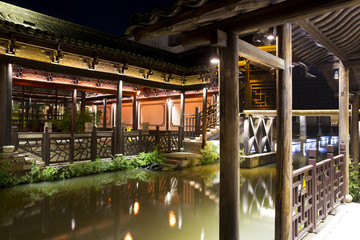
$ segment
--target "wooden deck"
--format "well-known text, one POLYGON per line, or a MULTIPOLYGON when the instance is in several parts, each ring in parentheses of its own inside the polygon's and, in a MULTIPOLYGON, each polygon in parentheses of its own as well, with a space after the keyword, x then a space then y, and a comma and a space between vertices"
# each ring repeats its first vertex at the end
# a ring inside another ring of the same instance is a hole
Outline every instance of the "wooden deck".
POLYGON ((317 234, 313 233, 309 233, 302 239, 304 240, 351 240, 359 238, 358 231, 359 226, 358 225, 358 221, 360 218, 360 203, 351 203, 349 204, 342 204, 338 206, 335 210, 335 215, 329 215, 326 220, 318 225, 318 230, 321 231, 317 234))

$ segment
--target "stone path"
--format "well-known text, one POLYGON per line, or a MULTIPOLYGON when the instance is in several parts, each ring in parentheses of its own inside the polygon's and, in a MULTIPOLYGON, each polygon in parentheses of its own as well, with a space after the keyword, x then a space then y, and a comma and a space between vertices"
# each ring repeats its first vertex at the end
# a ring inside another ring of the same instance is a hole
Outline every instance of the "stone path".
POLYGON ((306 240, 349 240, 360 239, 359 229, 360 227, 359 223, 360 221, 360 203, 350 203, 348 204, 342 204, 336 208, 335 216, 329 215, 326 220, 318 225, 318 229, 321 231, 318 234, 310 233, 306 235, 303 239, 306 240))

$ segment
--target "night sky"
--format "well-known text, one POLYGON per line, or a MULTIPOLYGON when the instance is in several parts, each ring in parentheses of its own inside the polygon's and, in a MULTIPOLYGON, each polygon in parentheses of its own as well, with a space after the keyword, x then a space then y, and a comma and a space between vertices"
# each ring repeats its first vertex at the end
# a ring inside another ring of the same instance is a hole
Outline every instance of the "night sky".
POLYGON ((126 1, 122 0, 103 0, 99 1, 83 0, 63 0, 59 1, 51 0, 2 0, 5 2, 25 8, 48 15, 85 26, 89 27, 109 33, 121 36, 124 32, 128 25, 128 19, 132 13, 147 11, 151 10, 158 6, 167 6, 172 4, 176 0, 130 0, 126 1))

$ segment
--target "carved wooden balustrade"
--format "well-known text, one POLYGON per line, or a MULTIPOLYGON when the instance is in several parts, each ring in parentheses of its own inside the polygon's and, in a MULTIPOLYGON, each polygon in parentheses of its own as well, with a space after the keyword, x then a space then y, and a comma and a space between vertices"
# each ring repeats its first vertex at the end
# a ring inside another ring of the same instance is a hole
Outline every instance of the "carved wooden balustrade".
POLYGON ((92 132, 74 133, 50 133, 46 127, 44 133, 30 133, 18 132, 13 127, 13 143, 15 147, 40 159, 47 165, 55 163, 72 162, 77 161, 90 160, 94 161, 97 158, 111 158, 117 153, 121 153, 125 155, 135 155, 141 152, 148 152, 153 151, 157 145, 160 152, 171 152, 180 150, 180 130, 172 131, 160 131, 158 126, 155 131, 135 131, 127 132, 121 129, 120 139, 117 139, 117 129, 115 126, 112 131, 97 131, 95 127, 92 132), (116 149, 116 145, 120 145, 120 150, 116 149))
POLYGON ((318 223, 326 218, 327 215, 332 212, 337 205, 344 200, 345 193, 344 190, 345 164, 345 145, 340 143, 340 154, 334 157, 334 148, 331 144, 327 148, 328 153, 326 159, 316 163, 316 150, 313 149, 309 150, 309 161, 307 166, 293 171, 292 202, 292 232, 293 230, 292 239, 296 240, 300 239, 310 231, 316 231, 318 223))

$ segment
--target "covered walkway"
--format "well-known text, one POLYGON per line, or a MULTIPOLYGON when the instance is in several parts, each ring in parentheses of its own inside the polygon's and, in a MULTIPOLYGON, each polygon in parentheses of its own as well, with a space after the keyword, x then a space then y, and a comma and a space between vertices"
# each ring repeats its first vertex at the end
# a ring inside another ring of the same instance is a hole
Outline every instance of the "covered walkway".
POLYGON ((342 204, 338 206, 335 210, 335 215, 329 215, 325 221, 319 224, 318 229, 320 231, 318 234, 310 233, 305 236, 304 240, 338 240, 340 239, 345 240, 349 240, 356 239, 358 235, 358 220, 360 217, 360 203, 350 203, 348 204, 342 204))

